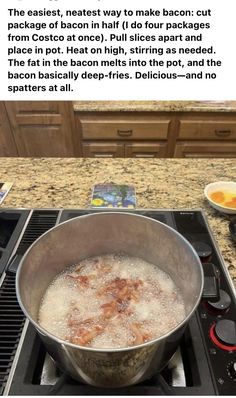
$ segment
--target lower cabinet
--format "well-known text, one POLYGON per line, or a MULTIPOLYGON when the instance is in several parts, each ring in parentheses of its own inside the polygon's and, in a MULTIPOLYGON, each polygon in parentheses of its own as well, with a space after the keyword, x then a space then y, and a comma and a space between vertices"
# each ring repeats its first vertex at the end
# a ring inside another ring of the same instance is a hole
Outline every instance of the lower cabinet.
POLYGON ((149 142, 147 143, 134 143, 126 144, 125 147, 125 157, 140 158, 157 158, 157 157, 161 158, 166 157, 167 153, 167 144, 163 142, 149 142))
POLYGON ((11 128, 6 110, 4 102, 0 102, 0 156, 3 157, 13 156, 12 157, 18 156, 18 153, 13 134, 12 133, 11 128))
POLYGON ((69 101, 0 101, 0 156, 41 157, 74 157, 141 158, 201 158, 205 157, 212 158, 236 158, 236 112, 177 112, 121 111, 117 112, 111 111, 74 111, 73 102, 69 101))
POLYGON ((175 147, 174 157, 181 158, 236 158, 236 142, 217 142, 195 141, 197 142, 191 141, 182 141, 177 143, 175 147))
POLYGON ((173 116, 169 113, 131 112, 107 112, 76 112, 75 116, 77 131, 82 143, 82 156, 87 157, 106 157, 145 158, 167 157, 169 155, 168 150, 168 140, 171 135, 172 123, 173 116))
POLYGON ((180 116, 178 133, 174 150, 174 157, 197 158, 236 158, 236 117, 235 113, 222 113, 195 113, 184 114, 180 116))
POLYGON ((6 101, 5 106, 10 126, 11 131, 19 157, 66 157, 79 156, 79 142, 76 138, 74 130, 74 114, 71 102, 61 101, 6 101))
POLYGON ((109 158, 124 157, 124 145, 123 145, 119 143, 91 142, 92 143, 88 142, 89 143, 83 143, 82 146, 82 153, 83 157, 89 157, 100 158, 104 157, 105 158, 109 158))
POLYGON ((82 153, 84 157, 94 157, 99 158, 103 157, 114 158, 122 157, 133 158, 145 158, 166 157, 166 153, 167 147, 166 143, 162 143, 152 142, 144 143, 134 142, 130 143, 102 142, 83 142, 82 149, 82 153))

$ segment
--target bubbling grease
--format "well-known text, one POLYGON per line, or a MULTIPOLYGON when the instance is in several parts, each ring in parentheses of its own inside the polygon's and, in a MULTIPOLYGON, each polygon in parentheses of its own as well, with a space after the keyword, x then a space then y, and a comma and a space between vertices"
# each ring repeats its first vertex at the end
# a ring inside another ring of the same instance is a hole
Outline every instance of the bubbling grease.
POLYGON ((122 255, 107 254, 102 256, 92 257, 84 260, 75 265, 69 267, 55 278, 46 291, 41 303, 38 320, 40 325, 54 336, 74 344, 96 348, 122 348, 141 344, 166 334, 179 324, 186 317, 184 302, 180 292, 169 275, 154 265, 139 258, 122 255))

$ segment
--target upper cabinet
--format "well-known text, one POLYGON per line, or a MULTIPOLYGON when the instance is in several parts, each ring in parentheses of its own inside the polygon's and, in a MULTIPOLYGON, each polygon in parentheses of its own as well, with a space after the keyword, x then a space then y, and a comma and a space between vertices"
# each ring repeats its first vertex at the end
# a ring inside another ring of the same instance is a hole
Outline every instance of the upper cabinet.
POLYGON ((79 143, 75 133, 74 124, 74 116, 72 102, 56 101, 11 101, 5 103, 6 108, 12 131, 19 156, 26 157, 68 157, 79 156, 80 152, 79 147, 79 143))

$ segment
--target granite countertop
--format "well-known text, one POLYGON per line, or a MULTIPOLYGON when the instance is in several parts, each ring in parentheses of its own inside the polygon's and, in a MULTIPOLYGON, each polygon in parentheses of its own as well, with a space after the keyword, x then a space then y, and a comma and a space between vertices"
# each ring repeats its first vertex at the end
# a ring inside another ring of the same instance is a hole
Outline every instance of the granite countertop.
POLYGON ((206 215, 227 267, 236 287, 236 244, 230 238, 228 228, 229 216, 222 215, 212 208, 204 198, 203 191, 205 185, 218 180, 235 181, 236 171, 236 159, 107 159, 69 158, 63 159, 53 158, 41 158, 37 159, 25 158, 0 158, 1 181, 12 181, 14 185, 5 200, 0 206, 3 209, 8 207, 39 208, 85 208, 89 205, 92 186, 96 183, 105 183, 109 182, 130 184, 136 186, 137 208, 203 209, 206 215))
POLYGON ((209 112, 236 112, 236 101, 74 101, 73 104, 74 111, 94 111, 92 112, 101 111, 127 111, 125 112, 131 111, 164 112, 209 112))

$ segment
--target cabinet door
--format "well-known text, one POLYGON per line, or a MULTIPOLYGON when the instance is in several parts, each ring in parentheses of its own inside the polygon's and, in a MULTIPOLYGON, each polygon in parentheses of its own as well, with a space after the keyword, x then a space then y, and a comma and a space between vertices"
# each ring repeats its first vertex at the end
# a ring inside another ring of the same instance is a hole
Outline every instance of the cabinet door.
POLYGON ((224 142, 214 142, 216 143, 208 142, 188 142, 183 141, 176 144, 175 152, 174 156, 182 158, 182 157, 187 158, 228 158, 236 158, 236 143, 224 142))
POLYGON ((77 155, 76 150, 76 145, 75 140, 72 103, 60 101, 22 101, 14 102, 10 101, 5 103, 14 137, 18 151, 19 156, 46 157, 65 157, 77 155))
POLYGON ((107 158, 124 157, 124 145, 122 144, 115 143, 95 142, 86 142, 88 143, 83 143, 82 146, 83 156, 86 157, 107 158))
POLYGON ((134 143, 126 144, 125 147, 125 157, 146 158, 166 157, 166 151, 167 147, 166 143, 157 142, 149 143, 134 143))
POLYGON ((3 102, 0 102, 0 156, 18 156, 17 150, 13 136, 11 130, 6 111, 5 106, 3 102))

